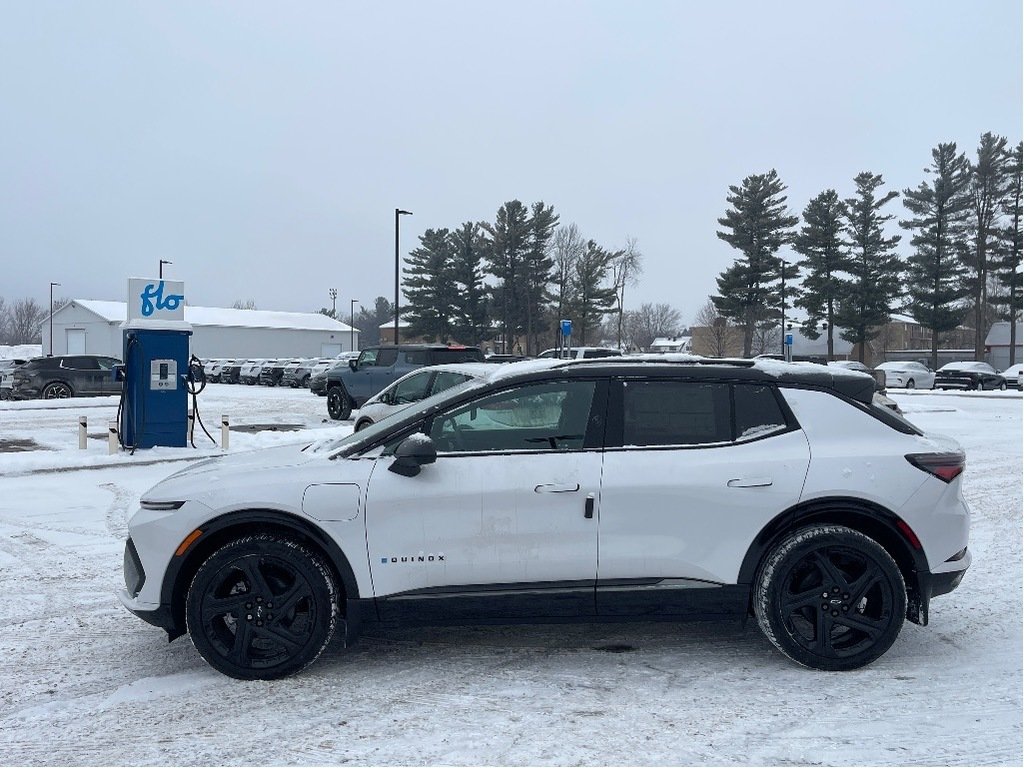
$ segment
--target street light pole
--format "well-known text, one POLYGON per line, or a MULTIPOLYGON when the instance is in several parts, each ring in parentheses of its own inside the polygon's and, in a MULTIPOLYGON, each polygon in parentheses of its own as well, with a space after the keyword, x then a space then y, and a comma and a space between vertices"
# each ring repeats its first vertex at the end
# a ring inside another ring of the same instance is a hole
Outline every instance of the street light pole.
POLYGON ((173 262, 166 260, 160 259, 159 262, 158 274, 161 281, 163 277, 162 273, 164 263, 169 265, 173 263, 173 262))
POLYGON ((350 303, 350 351, 355 351, 354 340, 354 307, 359 301, 351 298, 350 303))
POLYGON ((338 293, 337 288, 329 288, 329 295, 332 300, 332 318, 336 319, 336 301, 338 293))
POLYGON ((54 282, 50 281, 50 306, 49 329, 49 352, 48 356, 52 358, 53 350, 53 315, 54 311, 53 290, 54 286, 61 286, 60 282, 54 282))
POLYGON ((411 212, 396 208, 395 211, 395 293, 394 310, 395 314, 394 319, 394 343, 397 345, 399 341, 399 306, 400 272, 399 239, 399 217, 402 215, 412 215, 411 212))

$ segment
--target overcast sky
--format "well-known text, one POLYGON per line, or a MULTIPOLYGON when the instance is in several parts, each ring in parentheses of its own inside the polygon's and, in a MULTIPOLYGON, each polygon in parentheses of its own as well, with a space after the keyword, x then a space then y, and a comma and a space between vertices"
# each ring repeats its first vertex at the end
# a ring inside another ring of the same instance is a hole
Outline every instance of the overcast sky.
POLYGON ((936 143, 952 140, 971 154, 985 130, 1022 139, 1021 0, 841 2, 539 2, 55 3, 1 0, 0 13, 0 297, 48 302, 49 281, 57 281, 56 297, 124 300, 129 276, 156 276, 159 258, 173 261, 164 276, 184 281, 190 304, 217 307, 252 298, 260 309, 311 311, 330 304, 328 288, 337 288, 339 313, 351 300, 393 295, 394 208, 413 211, 402 222, 402 251, 413 249, 424 230, 490 219, 505 200, 545 201, 586 236, 613 250, 635 237, 646 267, 639 285, 626 294, 627 309, 645 301, 670 303, 690 321, 736 253, 715 236, 729 185, 775 167, 789 188, 789 208, 799 214, 811 197, 830 186, 849 197, 858 171, 880 172, 891 189, 918 185, 936 143))

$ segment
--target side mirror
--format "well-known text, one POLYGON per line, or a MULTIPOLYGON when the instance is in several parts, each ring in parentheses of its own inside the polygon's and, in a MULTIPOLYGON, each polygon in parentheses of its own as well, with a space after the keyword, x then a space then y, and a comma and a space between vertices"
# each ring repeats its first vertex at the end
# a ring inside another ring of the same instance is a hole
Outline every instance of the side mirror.
POLYGON ((404 439, 395 449, 394 460, 388 470, 407 477, 413 477, 419 474, 423 465, 436 462, 437 455, 436 446, 430 437, 421 433, 416 433, 404 439))
POLYGON ((356 371, 358 368, 358 359, 351 359, 347 362, 351 370, 356 371))

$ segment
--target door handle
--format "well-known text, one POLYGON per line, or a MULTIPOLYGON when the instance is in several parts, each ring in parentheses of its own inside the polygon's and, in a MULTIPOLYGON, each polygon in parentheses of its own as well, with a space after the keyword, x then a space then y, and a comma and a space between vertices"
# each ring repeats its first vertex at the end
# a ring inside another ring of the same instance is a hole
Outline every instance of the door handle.
POLYGON ((746 478, 739 478, 731 479, 727 482, 727 486, 733 488, 767 487, 773 485, 773 478, 769 477, 750 477, 746 478))
POLYGON ((534 487, 534 491, 538 493, 568 493, 577 492, 581 489, 579 483, 573 484, 557 484, 551 483, 549 484, 540 484, 534 487))
POLYGON ((594 514, 595 497, 593 493, 588 493, 585 500, 585 508, 584 517, 587 519, 593 519, 594 514))

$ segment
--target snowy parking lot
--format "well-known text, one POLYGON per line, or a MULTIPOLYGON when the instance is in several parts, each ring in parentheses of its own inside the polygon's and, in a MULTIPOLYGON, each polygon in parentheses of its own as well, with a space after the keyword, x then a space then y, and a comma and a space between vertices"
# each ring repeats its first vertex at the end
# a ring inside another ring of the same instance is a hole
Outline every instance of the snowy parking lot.
MULTIPOLYGON (((754 623, 632 624, 466 628, 373 632, 352 649, 331 651, 297 677, 274 682, 238 682, 212 671, 185 637, 168 644, 165 633, 128 614, 117 600, 128 519, 145 489, 194 458, 222 451, 196 429, 196 449, 160 449, 108 456, 105 427, 118 406, 114 398, 0 404, 0 582, 7 597, 0 607, 0 763, 25 765, 242 764, 881 764, 1021 765, 1022 761, 1022 401, 1019 393, 889 392, 922 429, 952 435, 967 449, 965 495, 974 513, 970 543, 975 561, 959 589, 932 602, 930 627, 906 624, 894 647, 875 664, 855 672, 825 673, 799 668, 775 651, 754 623), (88 416, 88 447, 78 450, 77 426, 79 415, 88 416)), ((230 416, 232 452, 351 430, 327 419, 325 400, 303 391, 212 384, 200 398, 201 417, 219 441, 221 414, 230 416)))

